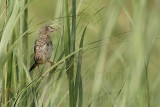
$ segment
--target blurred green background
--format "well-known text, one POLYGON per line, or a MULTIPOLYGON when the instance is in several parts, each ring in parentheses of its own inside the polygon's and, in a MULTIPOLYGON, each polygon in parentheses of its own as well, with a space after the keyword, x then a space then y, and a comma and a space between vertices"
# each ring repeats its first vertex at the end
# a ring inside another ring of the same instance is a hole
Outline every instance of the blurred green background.
MULTIPOLYGON (((160 83, 159 51, 160 17, 160 0, 76 0, 76 26, 77 24, 76 33, 76 50, 78 50, 83 31, 87 24, 87 29, 84 37, 81 74, 82 74, 83 90, 83 107, 160 107, 160 91, 159 93, 160 83)), ((57 61, 64 48, 64 43, 65 39, 64 28, 66 18, 64 9, 65 5, 64 0, 34 0, 28 1, 28 20, 28 38, 27 45, 28 43, 27 62, 25 64, 25 60, 19 60, 17 57, 21 59, 26 55, 22 51, 22 44, 25 42, 18 41, 12 50, 13 56, 11 65, 9 58, 3 59, 8 55, 10 48, 16 40, 22 36, 19 31, 20 26, 19 25, 20 21, 17 21, 13 28, 7 28, 6 1, 4 0, 0 0, 0 37, 1 41, 0 48, 0 59, 2 58, 0 71, 0 87, 1 107, 5 106, 4 96, 7 97, 4 93, 7 86, 4 81, 8 81, 6 72, 16 72, 16 74, 11 73, 10 88, 9 87, 10 92, 9 99, 7 103, 9 107, 13 105, 17 99, 17 107, 59 107, 69 107, 68 80, 65 69, 65 64, 60 65, 57 69, 50 82, 47 82, 47 78, 42 78, 42 80, 33 83, 33 88, 27 86, 32 80, 36 79, 39 75, 38 69, 35 69, 31 76, 27 71, 33 62, 33 51, 34 43, 38 36, 39 29, 43 26, 53 24, 60 26, 57 32, 53 33, 51 37, 54 45, 51 61, 55 58, 57 61), (19 100, 17 97, 23 88, 25 91, 19 100), (1 39, 5 37, 5 28, 8 34, 13 36, 8 36, 9 39, 1 39), (13 34, 8 33, 13 30, 13 34), (25 82, 25 86, 23 87, 23 82, 25 82), (7 40, 7 44, 3 45, 7 40)), ((68 0, 69 15, 72 16, 72 1, 68 0)), ((79 60, 76 53, 75 57, 75 63, 74 68, 76 72, 78 64, 76 62, 79 60)), ((48 63, 46 66, 41 66, 40 68, 44 73, 49 67, 48 63)), ((14 0, 13 7, 22 2, 19 0, 14 0)), ((20 6, 17 16, 21 14, 21 8, 20 6)), ((71 24, 72 17, 69 16, 70 26, 72 28, 71 24)), ((17 18, 13 19, 11 22, 17 18)))

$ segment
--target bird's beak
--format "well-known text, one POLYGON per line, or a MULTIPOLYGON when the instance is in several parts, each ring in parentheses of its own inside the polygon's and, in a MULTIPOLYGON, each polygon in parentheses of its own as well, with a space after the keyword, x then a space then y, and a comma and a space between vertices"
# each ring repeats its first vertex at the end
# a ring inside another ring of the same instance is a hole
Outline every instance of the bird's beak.
POLYGON ((56 31, 58 30, 56 26, 54 25, 49 25, 51 32, 56 31))
POLYGON ((51 32, 55 31, 55 28, 51 28, 50 30, 51 32))
POLYGON ((51 33, 52 32, 56 30, 54 27, 50 26, 48 26, 51 33))

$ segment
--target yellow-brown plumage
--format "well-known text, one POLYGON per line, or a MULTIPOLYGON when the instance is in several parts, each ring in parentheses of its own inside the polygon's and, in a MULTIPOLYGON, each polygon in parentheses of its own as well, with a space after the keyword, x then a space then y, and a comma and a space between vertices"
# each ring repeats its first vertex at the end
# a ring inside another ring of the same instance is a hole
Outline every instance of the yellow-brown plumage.
POLYGON ((50 33, 54 31, 54 30, 55 29, 50 26, 45 26, 41 28, 40 31, 39 38, 35 41, 34 52, 34 60, 35 62, 31 67, 29 71, 31 71, 37 66, 39 67, 40 64, 43 64, 47 62, 53 63, 52 62, 48 60, 51 58, 52 52, 52 43, 50 35, 50 33))

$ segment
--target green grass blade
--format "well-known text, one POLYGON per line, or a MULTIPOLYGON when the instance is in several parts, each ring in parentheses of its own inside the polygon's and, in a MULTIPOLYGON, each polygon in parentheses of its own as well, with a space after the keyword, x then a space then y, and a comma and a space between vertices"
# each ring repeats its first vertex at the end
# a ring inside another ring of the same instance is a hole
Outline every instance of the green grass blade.
MULTIPOLYGON (((77 103, 78 107, 82 107, 83 103, 83 90, 82 79, 81 72, 82 60, 83 50, 80 50, 78 53, 78 60, 77 69, 75 83, 75 102, 76 104, 78 99, 78 105, 77 103)), ((86 32, 87 27, 87 25, 84 29, 80 42, 79 48, 82 48, 83 46, 84 37, 86 32)))

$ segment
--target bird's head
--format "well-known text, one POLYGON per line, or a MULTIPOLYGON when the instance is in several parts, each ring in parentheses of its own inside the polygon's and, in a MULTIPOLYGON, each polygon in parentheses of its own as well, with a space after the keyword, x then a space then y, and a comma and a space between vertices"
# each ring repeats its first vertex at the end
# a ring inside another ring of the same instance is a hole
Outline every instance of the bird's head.
POLYGON ((48 35, 52 32, 56 30, 56 29, 50 26, 45 26, 41 28, 39 32, 40 32, 41 35, 48 35))

